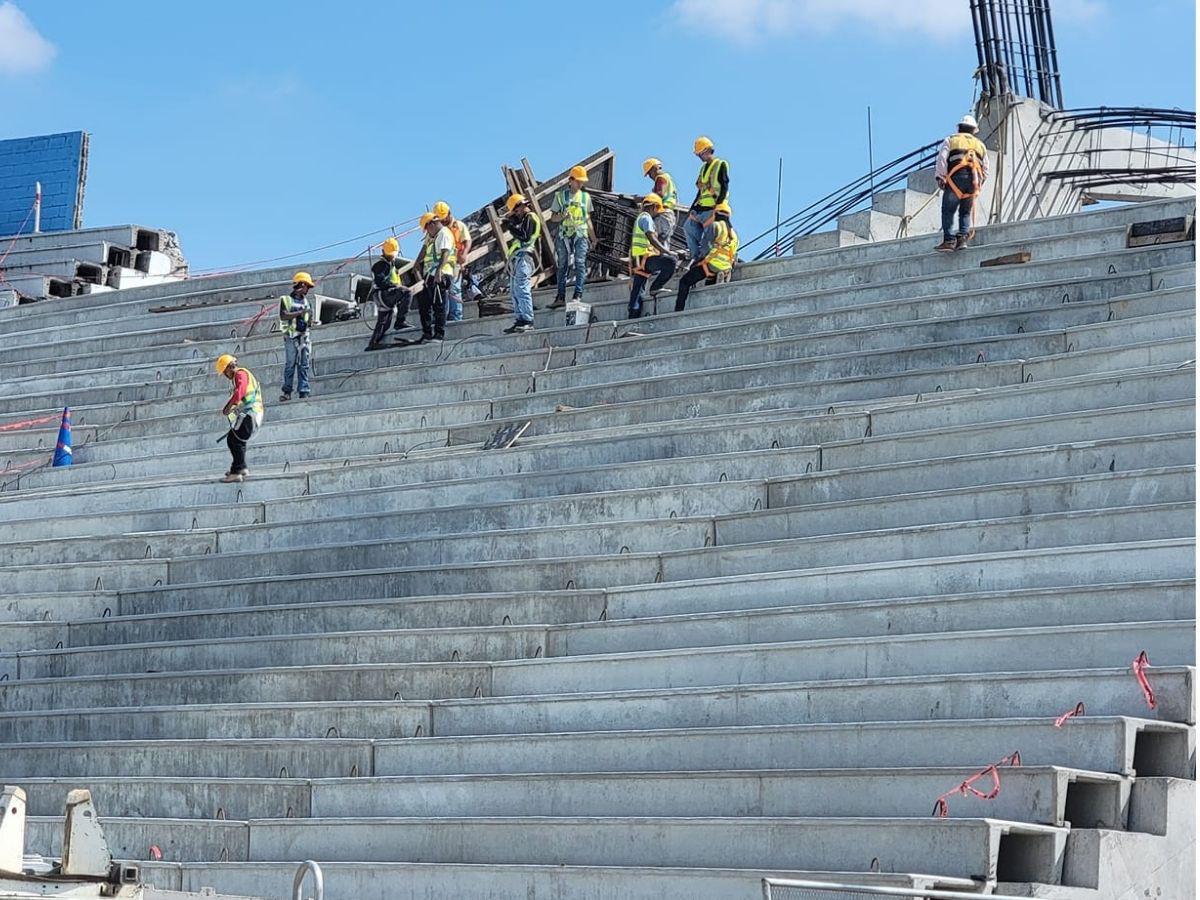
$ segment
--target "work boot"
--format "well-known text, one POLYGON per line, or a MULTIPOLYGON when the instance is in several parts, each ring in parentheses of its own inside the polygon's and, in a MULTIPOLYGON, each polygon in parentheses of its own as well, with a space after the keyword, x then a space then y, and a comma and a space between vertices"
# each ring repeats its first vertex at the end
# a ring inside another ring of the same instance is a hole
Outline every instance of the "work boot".
POLYGON ((299 394, 299 398, 303 400, 304 399, 308 399, 310 395, 310 393, 306 392, 302 392, 299 394))
POLYGON ((969 240, 969 235, 959 235, 956 239, 954 247, 955 251, 961 250, 967 247, 969 240))
POLYGON ((279 402, 288 402, 291 398, 291 394, 286 392, 281 394, 279 398, 279 402))
POLYGON ((220 480, 224 483, 239 483, 244 480, 244 476, 238 473, 228 473, 220 480))
POLYGON ((378 351, 384 349, 387 345, 380 343, 376 343, 372 342, 365 347, 365 351, 368 352, 378 351))
POLYGON ((572 295, 572 300, 577 301, 583 301, 583 294, 577 291, 572 295))
POLYGON ((934 248, 935 251, 944 252, 953 251, 956 247, 956 241, 952 239, 947 238, 934 248))
POLYGON ((412 330, 416 327, 409 324, 404 321, 398 321, 393 327, 394 332, 412 330))
POLYGON ((533 322, 517 321, 511 326, 503 331, 504 334, 510 334, 525 333, 534 329, 533 322))
POLYGON ((566 303, 565 295, 560 295, 555 297, 555 298, 548 308, 551 309, 556 309, 564 307, 566 303))

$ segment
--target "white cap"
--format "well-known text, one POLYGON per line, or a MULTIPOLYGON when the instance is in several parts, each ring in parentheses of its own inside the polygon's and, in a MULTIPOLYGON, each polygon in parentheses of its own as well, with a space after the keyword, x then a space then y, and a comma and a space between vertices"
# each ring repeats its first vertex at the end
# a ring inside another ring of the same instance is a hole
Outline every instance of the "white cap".
POLYGON ((968 126, 978 131, 978 124, 974 114, 968 113, 963 115, 958 124, 961 126, 968 126))

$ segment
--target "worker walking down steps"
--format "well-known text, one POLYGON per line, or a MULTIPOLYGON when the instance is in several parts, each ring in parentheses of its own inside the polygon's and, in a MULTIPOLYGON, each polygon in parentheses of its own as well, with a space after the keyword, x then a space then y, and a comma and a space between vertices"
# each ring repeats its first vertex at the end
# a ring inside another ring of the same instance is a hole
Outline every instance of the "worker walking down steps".
POLYGON ((535 255, 537 244, 541 234, 542 219, 532 211, 530 202, 523 195, 515 193, 509 196, 506 202, 508 213, 503 222, 513 236, 505 251, 510 265, 510 290, 514 311, 515 320, 513 325, 503 331, 507 334, 520 333, 532 330, 534 326, 533 314, 532 279, 537 263, 535 255))
POLYGON ((717 205, 728 200, 729 192, 729 178, 728 163, 716 156, 713 141, 702 135, 694 143, 694 153, 701 161, 701 168, 696 181, 697 192, 685 223, 685 234, 690 255, 693 261, 703 258, 699 251, 704 231, 713 221, 714 210, 717 205))
POLYGON ((264 409, 261 389, 258 381, 249 370, 238 366, 236 358, 229 354, 223 354, 215 362, 216 371, 233 382, 233 392, 221 412, 227 419, 229 427, 226 437, 226 443, 231 455, 230 469, 221 480, 226 483, 243 482, 249 473, 246 464, 246 446, 253 433, 262 425, 264 409))
POLYGON ((648 279, 653 276, 649 292, 656 305, 658 292, 676 271, 676 260, 669 247, 660 237, 655 228, 654 216, 662 210, 663 200, 657 194, 651 193, 643 198, 641 211, 635 220, 632 233, 630 254, 631 292, 628 307, 628 319, 641 318, 643 297, 648 279))
POLYGON ((293 384, 297 382, 300 399, 310 396, 310 381, 312 309, 306 297, 315 285, 310 273, 303 271, 295 272, 291 293, 280 298, 278 312, 281 332, 284 338, 285 360, 282 389, 279 400, 284 403, 291 399, 293 384))
POLYGON ((557 285, 556 296, 550 308, 565 306, 565 295, 569 269, 573 268, 574 276, 573 299, 582 300, 587 271, 587 257, 590 247, 595 244, 595 235, 592 222, 592 204, 590 195, 585 189, 588 177, 586 169, 578 164, 570 170, 567 187, 556 192, 552 201, 550 221, 559 225, 556 240, 557 285))
POLYGON ((938 186, 942 189, 942 224, 943 240, 935 249, 940 252, 963 249, 973 235, 972 222, 975 202, 989 174, 986 146, 978 138, 978 123, 973 115, 967 114, 959 121, 956 132, 943 141, 936 160, 935 174, 938 186), (958 232, 955 236, 954 229, 956 215, 958 220, 958 232))
POLYGON ((718 278, 730 273, 736 261, 739 244, 738 236, 731 223, 731 207, 723 201, 715 207, 713 221, 703 232, 699 252, 704 255, 693 261, 690 268, 681 278, 676 299, 675 311, 680 312, 685 309, 690 290, 702 280, 709 284, 715 284, 718 278))

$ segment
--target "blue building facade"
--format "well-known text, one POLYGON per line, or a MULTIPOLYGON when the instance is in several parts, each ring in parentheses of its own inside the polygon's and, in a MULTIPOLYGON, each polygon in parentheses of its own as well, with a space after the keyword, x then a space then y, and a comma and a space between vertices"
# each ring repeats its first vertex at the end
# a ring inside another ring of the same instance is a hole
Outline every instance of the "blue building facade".
POLYGON ((32 232, 33 226, 32 207, 36 182, 41 182, 43 195, 40 226, 43 232, 68 230, 82 227, 84 192, 86 182, 89 135, 85 132, 78 131, 58 134, 0 140, 0 235, 32 232))

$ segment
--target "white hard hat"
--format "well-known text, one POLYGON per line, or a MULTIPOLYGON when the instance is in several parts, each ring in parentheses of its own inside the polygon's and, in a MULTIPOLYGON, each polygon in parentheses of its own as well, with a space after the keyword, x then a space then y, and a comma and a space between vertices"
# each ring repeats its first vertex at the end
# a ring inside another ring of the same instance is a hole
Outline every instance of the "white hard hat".
POLYGON ((969 113, 963 115, 958 124, 961 126, 968 126, 976 130, 978 129, 978 123, 974 115, 969 113))

